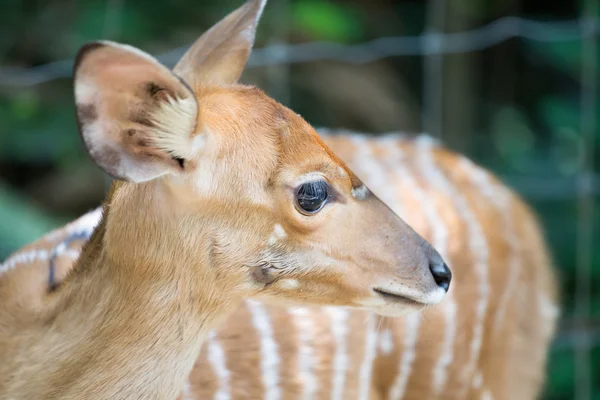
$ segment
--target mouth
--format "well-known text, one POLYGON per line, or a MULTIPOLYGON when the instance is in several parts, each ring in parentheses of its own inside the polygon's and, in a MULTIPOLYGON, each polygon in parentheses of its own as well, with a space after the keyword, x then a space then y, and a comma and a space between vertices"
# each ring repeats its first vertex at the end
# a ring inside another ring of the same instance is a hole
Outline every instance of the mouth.
POLYGON ((372 288, 372 290, 388 302, 396 304, 415 306, 421 307, 425 305, 424 303, 418 301, 402 295, 394 293, 378 288, 372 288))

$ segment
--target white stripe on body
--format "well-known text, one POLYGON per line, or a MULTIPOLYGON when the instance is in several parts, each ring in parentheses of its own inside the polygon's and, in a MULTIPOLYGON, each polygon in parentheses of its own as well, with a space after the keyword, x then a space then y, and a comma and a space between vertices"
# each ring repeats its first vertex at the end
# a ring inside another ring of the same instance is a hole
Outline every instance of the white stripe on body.
POLYGON ((399 365, 399 372, 392 385, 389 392, 389 400, 397 400, 402 399, 405 393, 408 381, 409 378, 412 372, 412 365, 416 356, 415 351, 420 323, 420 314, 414 313, 404 317, 404 326, 405 330, 404 341, 404 346, 399 365))
POLYGON ((449 295, 447 300, 444 300, 443 308, 443 312, 445 324, 444 339, 443 338, 442 350, 434 368, 433 379, 433 396, 436 398, 441 395, 447 382, 449 368, 453 360, 454 354, 454 344, 456 336, 456 322, 458 306, 454 298, 449 295))
POLYGON ((468 159, 462 158, 459 165, 466 171, 472 181, 478 188, 484 197, 499 210, 503 220, 502 232, 504 232, 509 247, 508 266, 508 275, 507 282, 499 299, 496 313, 494 319, 494 335, 498 335, 503 324, 504 318, 508 304, 514 293, 522 266, 522 260, 520 256, 521 248, 515 229, 512 213, 512 201, 510 193, 507 189, 491 182, 489 174, 482 169, 477 167, 468 159))
POLYGON ((0 264, 0 275, 5 273, 13 269, 18 265, 25 263, 33 263, 37 261, 48 261, 53 251, 41 250, 32 250, 21 253, 16 254, 13 256, 8 258, 4 263, 0 264))
MULTIPOLYGON (((560 313, 560 309, 548 295, 545 290, 544 284, 549 283, 540 277, 540 267, 549 261, 539 252, 534 252, 533 254, 535 258, 532 262, 534 270, 533 281, 535 285, 535 290, 538 294, 535 299, 541 317, 547 322, 544 328, 545 332, 543 336, 550 337, 552 333, 551 331, 554 324, 560 313)), ((525 225, 526 230, 525 237, 533 237, 539 235, 533 222, 530 222, 525 225)))
POLYGON ((349 315, 348 310, 342 308, 330 307, 326 307, 325 310, 329 315, 331 323, 331 328, 335 345, 335 352, 333 362, 332 391, 331 396, 331 400, 344 400, 344 390, 349 361, 347 345, 347 339, 348 329, 347 322, 349 315))
POLYGON ((373 313, 369 313, 366 318, 365 341, 364 357, 359 372, 359 400, 369 400, 370 394, 370 390, 372 386, 372 373, 373 365, 377 350, 377 338, 376 323, 377 319, 373 313))
POLYGON ((274 338, 273 331, 268 314, 262 304, 249 299, 246 303, 251 313, 253 325, 258 332, 260 337, 260 349, 261 377, 265 390, 264 400, 276 400, 281 398, 281 391, 279 385, 279 375, 280 359, 278 351, 278 346, 274 338))
POLYGON ((394 344, 392 331, 389 329, 385 329, 379 334, 378 341, 379 349, 383 355, 387 355, 391 354, 394 349, 394 344))
POLYGON ((486 390, 483 391, 481 398, 483 400, 493 400, 493 397, 490 391, 486 389, 486 390))
POLYGON ((472 385, 473 389, 478 391, 481 390, 481 394, 480 399, 483 400, 491 400, 493 399, 490 391, 484 387, 484 383, 483 378, 481 371, 477 371, 472 381, 472 385))
POLYGON ((318 381, 314 371, 316 361, 314 350, 312 344, 315 337, 314 324, 311 318, 311 313, 305 308, 293 307, 288 310, 292 314, 298 333, 298 373, 303 384, 302 393, 300 399, 309 400, 313 399, 318 390, 318 381))
MULTIPOLYGON (((560 314, 560 309, 553 301, 546 292, 545 285, 549 283, 546 276, 542 276, 540 268, 548 263, 548 261, 541 252, 532 252, 534 257, 531 261, 531 268, 533 268, 534 297, 532 301, 536 302, 538 315, 542 323, 538 324, 538 328, 542 331, 538 335, 539 339, 548 341, 551 340, 556 321, 560 314)), ((533 237, 540 235, 536 231, 536 227, 532 220, 524 226, 526 230, 525 237, 533 237)), ((536 356, 541 358, 545 349, 539 348, 536 356)))
POLYGON ((68 248, 66 242, 61 242, 54 250, 54 254, 52 254, 56 257, 63 255, 65 255, 74 260, 78 260, 77 259, 81 253, 81 249, 80 248, 76 249, 72 249, 68 248))
POLYGON ((560 309, 545 293, 540 293, 538 297, 538 304, 541 314, 544 319, 554 321, 559 317, 560 313, 560 309))
POLYGON ((30 264, 39 261, 49 261, 53 254, 56 256, 65 255, 73 260, 77 260, 80 254, 79 250, 68 249, 61 243, 57 249, 49 251, 44 249, 27 251, 18 253, 8 258, 4 263, 0 264, 0 276, 22 264, 30 264))
MULTIPOLYGON (((102 211, 100 207, 85 214, 64 228, 44 236, 43 239, 49 242, 54 241, 63 236, 68 237, 78 232, 87 233, 89 237, 101 219, 102 211)), ((38 261, 48 261, 53 254, 53 251, 47 251, 48 250, 31 250, 18 253, 10 257, 0 264, 0 275, 1 275, 17 267, 18 265, 32 263, 38 261)), ((63 254, 68 256, 75 260, 78 258, 80 251, 67 249, 62 242, 57 248, 55 254, 59 255, 63 254)))
POLYGON ((0 275, 1 275, 15 268, 21 264, 28 264, 40 261, 49 261, 53 254, 57 256, 63 255, 68 257, 73 260, 77 260, 80 254, 79 250, 68 249, 63 245, 62 248, 52 251, 42 250, 32 250, 15 254, 6 260, 4 263, 0 264, 0 275))
MULTIPOLYGON (((421 161, 425 165, 431 165, 431 171, 435 172, 438 189, 446 193, 448 197, 454 199, 454 203, 460 215, 467 226, 469 240, 468 241, 471 253, 475 255, 474 271, 477 275, 479 296, 475 311, 476 319, 473 330, 473 338, 470 345, 468 361, 463 371, 463 381, 467 383, 474 373, 482 345, 485 316, 488 308, 489 298, 489 283, 488 272, 489 250, 487 240, 481 226, 466 199, 436 167, 432 155, 432 149, 435 145, 432 139, 427 137, 420 137, 415 140, 421 161)), ((463 395, 470 388, 470 384, 466 384, 463 390, 463 395)))
MULTIPOLYGON (((428 225, 431 229, 433 246, 445 260, 448 260, 447 242, 448 238, 448 230, 441 218, 435 206, 429 199, 405 164, 406 156, 398 145, 398 139, 394 134, 378 140, 389 149, 391 156, 386 158, 388 167, 394 169, 397 176, 401 177, 402 183, 408 187, 408 191, 421 206, 428 225)), ((443 390, 447 379, 447 370, 453 360, 453 349, 456 333, 456 321, 457 305, 453 297, 450 293, 444 300, 444 309, 445 323, 444 338, 440 355, 434 367, 433 395, 437 397, 443 390)), ((422 174, 426 177, 428 181, 433 182, 439 179, 432 163, 421 163, 419 167, 422 174)))
POLYGON ((67 249, 60 253, 62 254, 59 255, 64 255, 70 258, 75 261, 78 259, 81 253, 81 251, 80 249, 74 250, 76 249, 67 249))
POLYGON ((207 341, 207 352, 208 350, 207 358, 218 380, 218 388, 214 395, 214 400, 228 400, 231 398, 230 389, 230 372, 227 367, 226 362, 226 354, 218 339, 217 334, 213 331, 211 331, 207 341))
POLYGON ((88 232, 90 235, 99 223, 101 219, 102 215, 102 207, 99 207, 85 214, 62 229, 58 231, 53 232, 49 234, 44 237, 47 241, 51 242, 62 236, 68 237, 75 233, 80 232, 88 232))

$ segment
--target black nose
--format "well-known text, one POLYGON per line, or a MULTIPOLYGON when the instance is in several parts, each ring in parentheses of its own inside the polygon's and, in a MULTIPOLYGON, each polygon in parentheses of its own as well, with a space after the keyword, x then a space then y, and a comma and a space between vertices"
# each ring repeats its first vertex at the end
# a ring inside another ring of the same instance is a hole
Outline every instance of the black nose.
POLYGON ((443 289, 447 292, 448 291, 452 276, 451 270, 448 267, 443 261, 439 260, 440 261, 434 261, 430 263, 430 270, 432 274, 437 285, 443 289))

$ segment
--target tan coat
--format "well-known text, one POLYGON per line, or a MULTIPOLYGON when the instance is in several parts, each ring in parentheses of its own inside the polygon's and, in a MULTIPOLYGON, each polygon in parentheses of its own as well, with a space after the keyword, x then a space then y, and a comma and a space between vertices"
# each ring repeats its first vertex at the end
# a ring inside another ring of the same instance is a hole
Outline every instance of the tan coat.
MULTIPOLYGON (((326 137, 326 142, 373 191, 441 253, 452 269, 454 278, 449 295, 441 304, 402 318, 388 318, 362 311, 338 308, 280 306, 248 300, 220 329, 208 337, 180 399, 193 399, 535 399, 542 387, 549 343, 555 328, 557 313, 556 289, 545 243, 534 215, 521 200, 494 177, 465 158, 443 149, 428 138, 409 139, 396 135, 373 138, 343 132, 326 137)), ((83 244, 101 217, 97 210, 17 251, 0 266, 0 300, 4 307, 43 308, 42 298, 49 285, 49 264, 53 261, 56 285, 67 275, 83 244)))

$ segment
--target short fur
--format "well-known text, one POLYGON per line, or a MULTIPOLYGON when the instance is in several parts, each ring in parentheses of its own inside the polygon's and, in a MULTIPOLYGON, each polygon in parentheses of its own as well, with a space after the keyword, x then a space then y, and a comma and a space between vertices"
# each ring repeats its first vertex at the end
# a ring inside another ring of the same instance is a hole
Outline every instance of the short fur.
MULTIPOLYGON (((462 157, 436 146, 432 148, 430 165, 422 165, 423 151, 415 140, 396 136, 369 138, 347 132, 339 132, 325 140, 389 205, 429 240, 445 248, 455 276, 449 299, 456 305, 452 315, 450 302, 428 307, 422 314, 416 330, 413 317, 389 318, 375 317, 375 323, 369 323, 370 314, 361 311, 318 307, 300 307, 262 304, 266 320, 263 326, 254 325, 258 309, 246 301, 204 344, 180 400, 215 398, 264 399, 276 387, 282 398, 295 398, 310 392, 314 399, 358 399, 367 387, 370 399, 474 399, 489 398, 505 400, 538 398, 543 382, 549 344, 556 325, 556 287, 545 243, 531 210, 513 193, 487 172, 473 165, 462 157), (468 357, 476 324, 476 311, 480 298, 467 225, 454 199, 432 179, 429 169, 437 171, 459 192, 468 194, 468 203, 482 226, 489 250, 490 305, 485 313, 482 346, 474 369, 466 376, 468 357), (374 359, 367 358, 369 332, 376 332, 374 359), (338 377, 343 379, 342 391, 333 393, 338 377), (446 232, 449 242, 444 246, 439 232, 446 232), (418 196, 427 193, 425 202, 418 196), (365 379, 364 370, 372 372, 365 379)), ((0 277, 0 303, 18 311, 18 321, 33 309, 45 310, 49 256, 67 239, 77 233, 90 231, 101 218, 96 211, 20 250, 1 266, 11 270, 0 277)), ((75 240, 57 256, 57 281, 62 282, 70 271, 83 241, 75 240)), ((269 238, 284 240, 275 228, 269 238)), ((279 291, 290 290, 280 281, 279 291)))
POLYGON ((5 280, 0 315, 0 398, 23 399, 52 398, 70 399, 175 398, 192 370, 208 332, 215 328, 248 297, 305 304, 351 306, 388 315, 398 315, 440 302, 447 291, 434 279, 432 265, 442 266, 443 261, 432 247, 369 191, 359 198, 351 194, 362 183, 325 145, 313 128, 298 115, 274 101, 260 90, 235 83, 246 63, 264 0, 251 0, 216 25, 190 49, 175 71, 186 71, 181 78, 138 49, 103 41, 84 47, 78 55, 74 73, 77 114, 81 134, 90 156, 101 168, 118 179, 105 201, 103 218, 74 267, 60 285, 43 296, 34 308, 23 307, 9 296, 12 284, 5 280), (309 176, 324 180, 335 195, 321 211, 311 216, 300 212, 295 197, 300 182, 309 176), (271 240, 276 225, 280 227, 276 240, 271 240))

